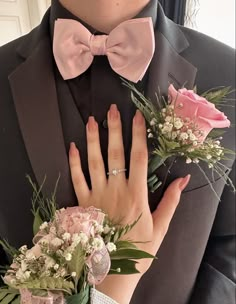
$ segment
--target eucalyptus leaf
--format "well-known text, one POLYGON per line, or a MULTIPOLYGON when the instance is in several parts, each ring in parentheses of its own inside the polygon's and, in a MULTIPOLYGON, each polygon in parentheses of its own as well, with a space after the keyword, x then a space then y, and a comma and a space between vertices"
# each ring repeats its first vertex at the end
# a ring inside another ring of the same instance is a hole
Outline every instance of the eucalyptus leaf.
POLYGON ((124 275, 128 275, 132 274, 139 273, 139 272, 136 268, 137 261, 129 260, 130 259, 126 259, 122 260, 112 260, 111 263, 111 268, 109 272, 109 275, 115 274, 124 275), (119 271, 119 272, 117 271, 118 269, 119 271))
POLYGON ((110 254, 111 260, 115 260, 130 259, 139 259, 148 258, 155 259, 156 257, 144 251, 136 249, 123 249, 115 251, 110 254))

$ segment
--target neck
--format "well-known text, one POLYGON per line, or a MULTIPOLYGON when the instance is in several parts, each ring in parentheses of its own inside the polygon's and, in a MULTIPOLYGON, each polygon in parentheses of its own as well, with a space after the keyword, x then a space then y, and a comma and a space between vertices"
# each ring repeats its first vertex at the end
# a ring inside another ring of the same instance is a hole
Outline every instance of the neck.
POLYGON ((119 24, 124 21, 132 18, 138 14, 151 0, 59 0, 62 5, 73 14, 97 30, 106 33, 108 33, 119 24))

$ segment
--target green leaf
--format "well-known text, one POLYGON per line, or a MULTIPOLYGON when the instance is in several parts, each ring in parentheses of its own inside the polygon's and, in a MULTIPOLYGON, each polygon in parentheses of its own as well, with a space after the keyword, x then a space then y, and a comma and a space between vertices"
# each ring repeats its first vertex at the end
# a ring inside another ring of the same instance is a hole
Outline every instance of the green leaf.
POLYGON ((223 135, 226 131, 224 130, 213 129, 208 135, 207 137, 210 138, 210 137, 213 138, 219 137, 223 135))
POLYGON ((7 304, 11 303, 13 299, 14 299, 16 295, 14 294, 8 294, 7 296, 2 299, 4 300, 1 300, 1 304, 7 304))
POLYGON ((33 232, 35 236, 38 232, 40 227, 43 222, 43 221, 40 215, 40 208, 37 208, 37 210, 35 214, 33 225, 33 232))
POLYGON ((15 298, 11 304, 20 304, 20 296, 19 295, 16 299, 15 298))
POLYGON ((121 240, 119 241, 115 244, 117 248, 117 250, 126 249, 137 249, 137 246, 134 244, 128 241, 121 240))
MULTIPOLYGON (((9 244, 7 240, 3 239, 5 240, 0 240, 0 246, 2 246, 2 247, 6 253, 10 255, 12 257, 14 257, 14 255, 18 254, 19 251, 9 244)), ((3 266, 0 267, 3 268, 3 266)))
POLYGON ((165 160, 165 159, 160 157, 159 155, 155 154, 156 155, 152 155, 149 159, 148 168, 148 176, 157 170, 160 166, 164 164, 165 160))
POLYGON ((36 289, 46 289, 61 290, 70 294, 71 294, 71 290, 74 290, 74 285, 72 281, 66 281, 66 280, 62 278, 45 277, 43 278, 34 280, 20 285, 19 288, 36 289))
POLYGON ((68 262, 68 265, 70 272, 76 272, 76 278, 78 279, 80 278, 84 267, 85 261, 85 253, 83 249, 81 244, 78 244, 73 253, 72 258, 70 262, 68 262))
POLYGON ((6 291, 1 291, 0 289, 0 301, 9 293, 6 291))
POLYGON ((206 92, 202 94, 202 97, 206 98, 208 101, 213 103, 216 105, 218 105, 220 103, 225 102, 226 97, 230 94, 236 91, 234 90, 232 90, 231 87, 217 87, 219 88, 214 88, 209 90, 206 92))
POLYGON ((111 253, 110 256, 112 261, 113 260, 130 259, 137 259, 150 258, 155 259, 156 257, 144 251, 136 249, 122 249, 111 253))
POLYGON ((115 274, 126 275, 132 274, 139 273, 139 272, 136 268, 137 261, 135 261, 126 259, 124 260, 112 260, 111 263, 111 268, 109 272, 109 275, 115 274), (117 269, 121 270, 118 273, 117 269))
POLYGON ((87 304, 89 303, 90 293, 90 288, 87 284, 87 287, 78 294, 68 297, 67 296, 66 303, 69 304, 87 304))

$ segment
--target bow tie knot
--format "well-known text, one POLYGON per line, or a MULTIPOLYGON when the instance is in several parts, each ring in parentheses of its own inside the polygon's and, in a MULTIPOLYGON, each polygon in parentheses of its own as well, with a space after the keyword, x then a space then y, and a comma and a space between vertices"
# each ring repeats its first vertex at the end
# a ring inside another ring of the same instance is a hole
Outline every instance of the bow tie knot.
POLYGON ((90 44, 90 50, 93 56, 98 55, 106 55, 106 48, 107 50, 106 44, 108 37, 108 35, 91 35, 90 44))

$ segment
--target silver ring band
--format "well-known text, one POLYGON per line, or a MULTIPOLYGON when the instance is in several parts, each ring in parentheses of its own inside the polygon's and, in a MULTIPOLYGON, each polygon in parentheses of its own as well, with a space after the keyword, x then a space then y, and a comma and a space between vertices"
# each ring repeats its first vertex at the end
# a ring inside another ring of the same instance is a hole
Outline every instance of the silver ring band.
POLYGON ((116 176, 120 173, 127 171, 127 169, 113 169, 109 172, 107 172, 107 175, 110 176, 111 175, 116 176))

